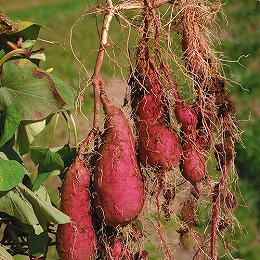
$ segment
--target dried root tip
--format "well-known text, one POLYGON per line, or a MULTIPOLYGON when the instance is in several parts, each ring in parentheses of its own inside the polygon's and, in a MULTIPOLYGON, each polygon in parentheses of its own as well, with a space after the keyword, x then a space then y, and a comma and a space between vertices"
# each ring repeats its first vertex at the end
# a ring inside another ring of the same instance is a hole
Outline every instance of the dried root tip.
POLYGON ((183 220, 187 225, 190 229, 191 228, 195 226, 199 226, 198 225, 197 217, 195 213, 195 202, 190 200, 186 200, 188 201, 184 202, 181 211, 181 216, 183 220))

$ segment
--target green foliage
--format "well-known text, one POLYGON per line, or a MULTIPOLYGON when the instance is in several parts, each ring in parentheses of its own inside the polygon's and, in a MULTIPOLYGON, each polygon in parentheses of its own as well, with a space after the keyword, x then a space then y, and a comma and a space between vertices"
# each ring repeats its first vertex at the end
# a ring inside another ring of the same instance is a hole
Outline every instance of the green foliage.
POLYGON ((0 162, 0 223, 7 223, 1 243, 9 247, 8 252, 1 247, 0 254, 2 259, 12 259, 12 255, 28 251, 33 256, 46 254, 50 240, 48 227, 50 223, 63 224, 70 221, 69 217, 54 206, 47 191, 43 184, 50 176, 63 174, 64 168, 68 166, 75 157, 75 150, 66 145, 56 148, 31 146, 35 139, 44 129, 54 115, 60 113, 67 113, 71 116, 68 110, 75 108, 77 92, 61 80, 48 72, 39 68, 40 62, 45 56, 41 49, 34 51, 32 49, 37 40, 41 26, 33 23, 20 21, 16 22, 11 21, 1 13, 0 33, 1 31, 0 51, 0 162), (28 154, 28 158, 38 167, 38 173, 34 182, 21 155, 28 154))
POLYGON ((17 185, 21 182, 26 172, 26 169, 18 162, 14 160, 8 160, 7 158, 5 159, 0 158, 0 191, 7 191, 11 189, 17 185))

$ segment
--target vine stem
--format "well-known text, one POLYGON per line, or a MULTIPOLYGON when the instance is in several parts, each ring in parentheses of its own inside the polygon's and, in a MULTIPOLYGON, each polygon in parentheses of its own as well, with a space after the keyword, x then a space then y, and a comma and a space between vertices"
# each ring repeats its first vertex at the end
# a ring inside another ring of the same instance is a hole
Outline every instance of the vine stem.
MULTIPOLYGON (((100 76, 101 68, 103 63, 105 51, 109 45, 108 42, 108 34, 111 22, 114 15, 123 10, 127 10, 142 9, 146 7, 144 1, 136 2, 127 2, 123 3, 113 6, 112 0, 106 0, 107 5, 103 11, 105 13, 103 23, 100 40, 100 44, 92 78, 93 91, 94 97, 94 108, 93 129, 97 130, 99 127, 100 100, 100 88, 99 90, 100 76)), ((171 0, 155 0, 153 4, 153 8, 155 7, 159 7, 163 5, 171 2, 171 0)))
POLYGON ((81 143, 78 151, 78 155, 77 155, 79 159, 83 161, 84 159, 84 153, 86 148, 92 140, 93 140, 96 135, 96 131, 95 130, 91 130, 87 136, 83 139, 81 143))
POLYGON ((1 58, 0 63, 0 68, 7 60, 16 55, 22 55, 26 57, 27 58, 29 58, 31 54, 32 53, 28 50, 26 49, 22 49, 19 48, 15 49, 9 52, 1 58))
POLYGON ((78 136, 76 124, 74 119, 70 111, 67 111, 67 112, 69 116, 73 127, 73 131, 75 140, 75 145, 79 144, 78 143, 78 136))
POLYGON ((51 147, 53 144, 55 136, 58 123, 59 119, 60 113, 57 113, 56 115, 56 119, 55 120, 53 132, 49 147, 51 147))
POLYGON ((99 87, 100 79, 100 74, 104 58, 105 51, 108 46, 108 33, 109 29, 114 13, 112 10, 113 6, 112 2, 111 0, 107 0, 107 4, 108 8, 106 9, 104 18, 103 23, 100 41, 100 45, 97 57, 93 75, 92 77, 92 81, 94 97, 94 110, 93 129, 97 130, 99 127, 99 122, 100 100, 100 91, 99 87))

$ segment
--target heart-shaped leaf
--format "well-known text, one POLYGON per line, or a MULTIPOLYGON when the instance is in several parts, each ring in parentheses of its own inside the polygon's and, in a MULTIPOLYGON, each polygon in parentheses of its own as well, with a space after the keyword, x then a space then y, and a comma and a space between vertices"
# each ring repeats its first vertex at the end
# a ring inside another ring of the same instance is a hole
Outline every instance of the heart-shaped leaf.
POLYGON ((15 104, 20 111, 22 120, 42 120, 52 113, 67 105, 57 90, 55 84, 50 76, 45 72, 41 70, 33 63, 26 59, 16 59, 4 63, 2 69, 2 75, 0 85, 0 109, 15 104))
POLYGON ((50 148, 35 147, 31 147, 31 157, 36 166, 37 165, 40 164, 38 165, 44 166, 45 170, 48 171, 59 170, 63 168, 64 166, 64 164, 62 160, 60 155, 54 152, 52 152, 50 148))
POLYGON ((7 191, 11 189, 21 182, 26 172, 26 168, 16 161, 12 160, 7 160, 0 158, 0 191, 7 191))

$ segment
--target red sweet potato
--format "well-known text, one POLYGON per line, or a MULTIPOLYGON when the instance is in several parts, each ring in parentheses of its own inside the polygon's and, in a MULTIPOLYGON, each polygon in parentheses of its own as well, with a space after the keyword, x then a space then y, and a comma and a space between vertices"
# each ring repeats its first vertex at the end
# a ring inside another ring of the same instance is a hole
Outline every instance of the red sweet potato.
POLYGON ((110 255, 110 259, 113 260, 121 260, 123 259, 128 260, 132 260, 134 259, 133 255, 128 249, 124 247, 122 243, 118 240, 119 241, 116 241, 111 249, 110 255))
POLYGON ((177 134, 169 127, 165 125, 153 124, 155 125, 145 124, 139 125, 138 130, 138 136, 139 156, 142 163, 145 167, 150 167, 155 168, 157 167, 162 168, 166 171, 171 169, 179 163, 180 159, 180 153, 179 138, 177 134))
POLYGON ((65 180, 62 185, 61 190, 61 211, 68 215, 72 219, 70 223, 63 224, 58 226, 57 237, 57 250, 61 260, 83 260, 91 259, 95 252, 96 237, 92 225, 89 190, 90 180, 90 176, 88 168, 87 168, 82 155, 78 155, 67 171, 65 176, 65 180))
POLYGON ((175 115, 178 122, 179 124, 180 122, 182 131, 187 132, 187 131, 194 132, 196 131, 196 127, 198 122, 196 113, 192 106, 186 102, 184 101, 177 101, 175 107, 175 115))
POLYGON ((178 165, 180 160, 181 152, 180 141, 178 136, 171 126, 170 121, 168 101, 166 93, 152 64, 149 64, 149 68, 146 75, 142 80, 142 85, 137 81, 133 81, 131 88, 131 104, 137 132, 138 140, 138 149, 140 160, 145 167, 160 168, 166 171, 169 170, 178 165))
POLYGON ((195 143, 194 144, 192 140, 184 140, 182 148, 183 148, 183 152, 180 165, 181 173, 185 179, 189 181, 192 185, 196 185, 196 183, 200 181, 205 177, 206 173, 206 164, 204 156, 197 150, 198 148, 195 143))
POLYGON ((144 200, 144 188, 140 168, 138 163, 134 146, 134 139, 132 131, 126 118, 122 111, 111 103, 110 103, 103 92, 101 99, 106 116, 105 121, 105 126, 104 137, 99 149, 94 172, 94 185, 95 195, 94 202, 97 214, 107 225, 114 227, 119 225, 124 226, 137 217, 142 209, 144 200))

